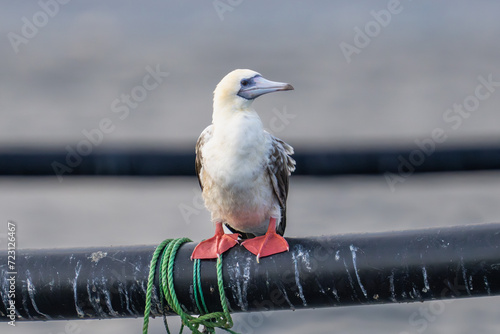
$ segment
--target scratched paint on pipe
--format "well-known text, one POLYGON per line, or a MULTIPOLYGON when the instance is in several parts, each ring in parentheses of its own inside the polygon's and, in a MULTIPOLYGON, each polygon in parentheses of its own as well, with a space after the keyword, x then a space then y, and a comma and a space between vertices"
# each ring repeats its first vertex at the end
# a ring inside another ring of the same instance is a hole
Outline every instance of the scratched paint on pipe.
POLYGON ((247 311, 248 307, 248 301, 247 297, 248 289, 248 284, 250 277, 251 258, 247 258, 241 269, 240 262, 236 262, 236 264, 228 269, 231 278, 230 284, 236 287, 236 289, 232 289, 233 291, 233 297, 237 302, 238 307, 243 311, 247 311))
POLYGON ((29 270, 27 270, 26 273, 26 279, 28 294, 34 310, 40 315, 44 317, 45 317, 46 320, 52 320, 52 318, 48 315, 40 311, 37 305, 35 300, 36 292, 35 288, 32 282, 31 276, 29 270))
MULTIPOLYGON (((77 261, 77 263, 75 267, 75 276, 73 280, 73 290, 75 306, 76 311, 79 318, 83 318, 85 314, 79 305, 78 299, 77 286, 77 282, 82 266, 82 265, 81 261, 77 261)), ((73 258, 74 258, 72 254, 70 257, 70 263, 73 258)))
POLYGON ((307 302, 304 295, 303 290, 303 288, 300 282, 300 278, 299 273, 297 259, 297 254, 294 252, 292 252, 292 258, 294 265, 294 270, 295 282, 298 289, 298 294, 302 301, 304 306, 307 306, 307 302))
MULTIPOLYGON (((354 282, 351 275, 345 259, 346 258, 341 259, 343 260, 344 267, 346 271, 350 287, 351 287, 352 292, 352 296, 359 300, 354 284, 354 282)), ((353 300, 355 299, 351 297, 353 300)))
POLYGON ((484 282, 488 295, 491 296, 491 291, 488 280, 486 276, 484 276, 484 282))
POLYGON ((350 245, 350 249, 352 257, 352 260, 356 277, 359 285, 366 299, 367 298, 368 300, 368 297, 367 292, 362 283, 358 271, 356 260, 356 253, 359 249, 353 245, 350 245))
POLYGON ((462 272, 462 279, 463 277, 465 287, 468 295, 471 295, 471 290, 469 286, 469 283, 467 279, 467 270, 465 267, 463 257, 462 255, 460 258, 460 264, 462 272))
POLYGON ((424 289, 421 291, 426 292, 430 291, 430 288, 428 280, 427 271, 425 266, 422 266, 422 273, 424 281, 424 289))
POLYGON ((393 302, 397 302, 395 289, 394 278, 395 274, 394 269, 391 270, 391 274, 389 277, 390 289, 391 295, 391 299, 393 302))
POLYGON ((313 270, 312 269, 310 258, 310 251, 305 249, 302 245, 298 244, 294 247, 294 253, 296 257, 296 258, 301 259, 302 262, 305 268, 309 271, 313 270))
POLYGON ((290 307, 291 310, 295 310, 296 309, 294 305, 291 302, 288 296, 286 289, 284 287, 280 287, 280 290, 286 301, 290 307))

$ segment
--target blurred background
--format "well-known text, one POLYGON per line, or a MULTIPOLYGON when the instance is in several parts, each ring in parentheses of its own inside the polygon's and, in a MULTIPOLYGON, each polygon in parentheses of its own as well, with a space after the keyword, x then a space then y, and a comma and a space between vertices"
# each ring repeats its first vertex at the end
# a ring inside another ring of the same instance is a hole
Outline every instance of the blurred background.
MULTIPOLYGON (((399 1, 315 1, 182 1, 160 2, 43 0, 4 3, 0 15, 0 151, 32 150, 76 150, 90 136, 95 142, 89 149, 93 151, 160 148, 193 151, 197 137, 211 121, 213 90, 222 77, 235 68, 251 68, 270 80, 290 82, 296 91, 265 96, 253 103, 267 129, 296 148, 297 152, 326 148, 344 149, 398 147, 417 149, 417 142, 430 141, 436 130, 442 134, 436 148, 497 145, 500 138, 500 43, 499 3, 495 1, 399 1)), ((157 244, 166 238, 186 236, 197 241, 213 234, 208 214, 199 203, 200 191, 196 177, 79 177, 67 175, 61 180, 55 175, 40 177, 0 177, 0 245, 4 248, 8 219, 18 222, 18 248, 82 247, 145 244, 157 244)), ((383 231, 494 222, 500 221, 500 172, 495 171, 413 174, 392 189, 384 176, 292 177, 289 200, 287 236, 296 236, 383 231)), ((433 303, 372 306, 271 313, 259 326, 241 327, 249 322, 248 315, 234 315, 235 329, 243 333, 416 333, 496 333, 500 327, 498 297, 450 301, 433 308, 433 303), (438 309, 427 318, 421 314, 438 309)), ((19 323, 14 329, 2 322, 2 332, 35 333, 138 333, 142 327, 142 319, 125 320, 19 323)), ((152 321, 151 333, 164 333, 160 319, 152 321)))

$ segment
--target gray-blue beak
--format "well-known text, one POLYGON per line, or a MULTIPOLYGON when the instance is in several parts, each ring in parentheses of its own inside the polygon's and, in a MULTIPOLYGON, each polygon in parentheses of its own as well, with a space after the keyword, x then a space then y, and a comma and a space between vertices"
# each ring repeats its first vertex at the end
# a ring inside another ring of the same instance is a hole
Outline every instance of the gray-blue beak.
POLYGON ((242 80, 240 89, 237 95, 246 99, 250 100, 265 94, 278 91, 294 90, 293 86, 287 83, 275 82, 266 79, 259 75, 252 78, 243 80, 242 80))

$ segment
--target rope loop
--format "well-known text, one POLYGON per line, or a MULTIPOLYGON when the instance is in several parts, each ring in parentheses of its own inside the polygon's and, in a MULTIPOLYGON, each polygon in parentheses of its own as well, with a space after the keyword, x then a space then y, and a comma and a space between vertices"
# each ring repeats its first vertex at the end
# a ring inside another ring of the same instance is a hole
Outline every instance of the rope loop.
MULTIPOLYGON (((205 303, 201 286, 200 260, 194 260, 193 269, 193 286, 196 305, 201 316, 196 317, 192 316, 184 311, 178 300, 175 292, 173 275, 176 253, 183 243, 192 241, 187 238, 179 238, 177 239, 168 239, 162 242, 156 249, 151 259, 146 296, 143 327, 143 334, 148 334, 149 319, 151 312, 151 301, 156 267, 160 265, 160 274, 159 281, 161 298, 167 302, 167 307, 180 316, 182 325, 179 333, 182 333, 184 325, 194 334, 211 333, 215 333, 215 328, 223 329, 232 334, 238 334, 231 330, 233 324, 224 290, 222 271, 222 257, 217 258, 217 280, 222 309, 222 312, 209 312, 205 303), (200 331, 200 326, 204 326, 204 330, 200 331)), ((170 334, 168 323, 164 315, 164 322, 167 333, 170 334)))

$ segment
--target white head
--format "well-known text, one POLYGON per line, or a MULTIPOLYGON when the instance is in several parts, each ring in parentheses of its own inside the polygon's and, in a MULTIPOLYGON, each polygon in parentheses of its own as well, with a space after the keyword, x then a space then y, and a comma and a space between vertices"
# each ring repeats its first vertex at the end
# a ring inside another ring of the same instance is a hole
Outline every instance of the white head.
POLYGON ((292 90, 294 89, 290 84, 270 81, 264 78, 257 72, 246 69, 237 69, 226 75, 218 84, 214 92, 214 119, 217 113, 224 114, 228 117, 231 113, 248 110, 254 99, 264 94, 279 91, 292 90))

